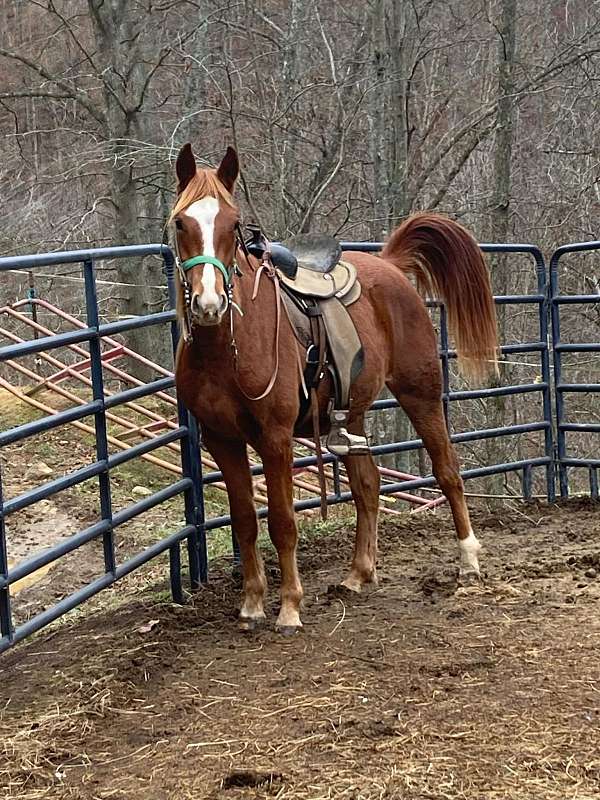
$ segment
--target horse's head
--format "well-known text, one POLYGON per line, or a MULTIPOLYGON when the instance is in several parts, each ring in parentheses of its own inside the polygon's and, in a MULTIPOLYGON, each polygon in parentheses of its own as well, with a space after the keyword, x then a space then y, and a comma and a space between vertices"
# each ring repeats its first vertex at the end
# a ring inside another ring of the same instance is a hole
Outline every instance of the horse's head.
POLYGON ((171 218, 176 227, 177 248, 181 271, 189 287, 189 312, 195 325, 215 325, 220 322, 228 307, 228 285, 231 279, 236 249, 236 236, 239 219, 239 211, 231 195, 240 170, 236 151, 229 147, 218 169, 198 169, 190 144, 185 144, 179 153, 176 163, 176 172, 178 180, 177 197, 171 218))

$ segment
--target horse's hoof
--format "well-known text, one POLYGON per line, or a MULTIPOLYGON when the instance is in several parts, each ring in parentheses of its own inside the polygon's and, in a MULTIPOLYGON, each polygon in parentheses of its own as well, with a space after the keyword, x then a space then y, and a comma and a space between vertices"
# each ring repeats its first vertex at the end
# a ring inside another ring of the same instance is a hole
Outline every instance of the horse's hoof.
POLYGON ((482 584, 482 579, 480 574, 474 571, 467 571, 469 572, 460 573, 458 577, 458 586, 463 587, 477 586, 482 584))
POLYGON ((354 594, 360 594, 363 588, 363 584, 358 578, 350 577, 341 582, 340 587, 342 590, 346 590, 354 594))
POLYGON ((276 626, 276 632, 282 635, 287 637, 294 636, 302 630, 302 626, 290 625, 282 625, 280 626, 276 626))
POLYGON ((263 626, 265 622, 265 616, 261 617, 254 618, 248 617, 239 617, 238 622, 240 630, 244 632, 251 632, 256 630, 263 626))
POLYGON ((350 599, 361 593, 361 587, 357 588, 353 588, 344 581, 343 583, 329 585, 327 589, 327 596, 336 599, 350 599))

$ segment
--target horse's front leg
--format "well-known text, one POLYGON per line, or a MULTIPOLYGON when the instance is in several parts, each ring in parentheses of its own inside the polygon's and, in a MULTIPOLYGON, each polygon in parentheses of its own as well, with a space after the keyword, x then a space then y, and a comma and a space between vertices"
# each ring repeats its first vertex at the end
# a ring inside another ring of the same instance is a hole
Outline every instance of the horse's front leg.
POLYGON ((258 449, 262 458, 267 487, 269 512, 268 517, 269 534, 278 554, 281 576, 281 606, 276 625, 279 631, 287 634, 296 632, 302 625, 299 613, 303 592, 297 567, 296 554, 298 536, 293 509, 292 461, 293 457, 292 444, 291 437, 278 437, 258 449))
POLYGON ((266 590, 266 582, 262 560, 256 545, 258 530, 258 524, 253 497, 253 488, 245 441, 220 438, 214 432, 203 430, 203 442, 214 458, 223 474, 228 494, 232 527, 240 548, 243 572, 243 594, 240 615, 240 624, 245 629, 250 629, 265 619, 264 606, 264 598, 266 590))

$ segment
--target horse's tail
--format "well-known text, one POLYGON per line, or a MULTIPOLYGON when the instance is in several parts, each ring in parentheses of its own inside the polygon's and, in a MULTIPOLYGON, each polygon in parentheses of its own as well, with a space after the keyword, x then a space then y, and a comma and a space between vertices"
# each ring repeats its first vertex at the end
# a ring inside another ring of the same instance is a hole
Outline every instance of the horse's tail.
POLYGON ((432 213, 416 213, 403 222, 392 234, 381 255, 404 272, 416 275, 418 289, 422 296, 438 296, 446 305, 450 330, 455 340, 461 370, 468 375, 478 378, 491 374, 497 374, 497 331, 495 309, 487 267, 476 241, 462 225, 443 216, 432 213))

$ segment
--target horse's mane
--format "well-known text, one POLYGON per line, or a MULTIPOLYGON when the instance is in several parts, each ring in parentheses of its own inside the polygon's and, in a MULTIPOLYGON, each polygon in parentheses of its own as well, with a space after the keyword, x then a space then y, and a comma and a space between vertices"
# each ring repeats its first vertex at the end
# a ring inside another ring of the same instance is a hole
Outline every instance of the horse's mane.
POLYGON ((190 181, 178 197, 170 217, 170 222, 182 211, 194 202, 205 197, 211 197, 222 200, 232 208, 236 208, 236 204, 232 196, 218 178, 216 169, 198 169, 195 175, 190 181))

